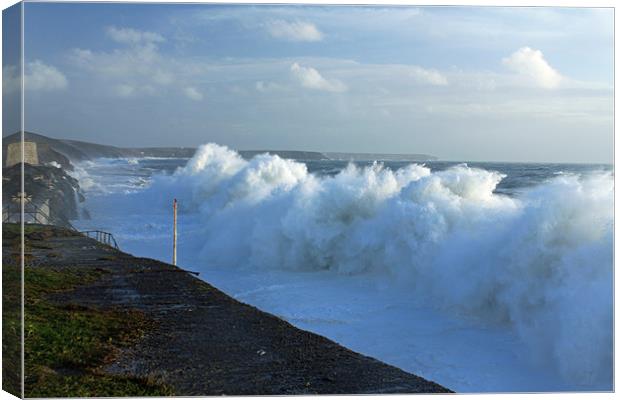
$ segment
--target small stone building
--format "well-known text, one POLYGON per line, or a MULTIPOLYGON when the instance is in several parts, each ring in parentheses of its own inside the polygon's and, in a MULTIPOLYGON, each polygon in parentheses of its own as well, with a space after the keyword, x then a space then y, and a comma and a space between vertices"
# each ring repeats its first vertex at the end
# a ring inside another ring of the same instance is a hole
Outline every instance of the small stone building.
MULTIPOLYGON (((8 144, 7 149, 6 163, 5 167, 10 167, 14 165, 22 162, 21 152, 22 146, 21 148, 22 142, 17 142, 8 144)), ((23 142, 24 154, 23 162, 33 165, 38 165, 39 163, 37 145, 35 142, 23 142)))

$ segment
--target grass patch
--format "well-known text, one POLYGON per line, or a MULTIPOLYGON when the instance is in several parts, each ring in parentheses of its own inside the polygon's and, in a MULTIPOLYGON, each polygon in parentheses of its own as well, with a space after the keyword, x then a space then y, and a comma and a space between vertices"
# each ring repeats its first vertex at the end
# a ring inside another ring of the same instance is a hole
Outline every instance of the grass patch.
POLYGON ((147 379, 128 378, 124 378, 102 375, 88 374, 90 375, 73 376, 69 375, 60 377, 52 371, 45 379, 46 383, 45 390, 41 390, 27 391, 26 396, 37 397, 42 397, 49 396, 49 393, 57 393, 51 397, 60 397, 60 394, 65 397, 91 397, 95 396, 116 397, 149 396, 168 396, 173 394, 170 390, 164 390, 163 386, 150 383, 147 379))
MULTIPOLYGON (((94 397, 167 396, 173 394, 171 388, 152 379, 110 375, 103 372, 102 367, 116 356, 119 348, 134 343, 153 327, 153 323, 141 312, 118 309, 104 310, 72 304, 60 304, 52 300, 54 295, 100 279, 106 273, 103 269, 32 267, 28 266, 33 257, 29 253, 32 248, 47 248, 45 241, 51 237, 74 235, 72 232, 49 226, 25 225, 25 277, 25 397, 94 397)), ((20 266, 21 232, 19 224, 3 224, 3 263, 2 267, 3 289, 3 366, 2 371, 3 389, 19 397, 21 393, 21 274, 20 266)))
POLYGON ((8 262, 3 262, 2 269, 2 359, 2 389, 18 397, 21 397, 21 384, 22 380, 21 359, 21 274, 19 266, 8 262))
POLYGON ((50 295, 72 289, 75 285, 82 285, 97 279, 105 272, 99 270, 30 268, 25 267, 26 293, 25 338, 26 342, 25 357, 26 370, 25 389, 27 397, 164 396, 173 394, 171 389, 164 385, 133 377, 111 376, 101 372, 101 366, 114 358, 118 347, 132 344, 153 326, 142 312, 122 310, 103 310, 75 305, 58 305, 49 300, 50 295))

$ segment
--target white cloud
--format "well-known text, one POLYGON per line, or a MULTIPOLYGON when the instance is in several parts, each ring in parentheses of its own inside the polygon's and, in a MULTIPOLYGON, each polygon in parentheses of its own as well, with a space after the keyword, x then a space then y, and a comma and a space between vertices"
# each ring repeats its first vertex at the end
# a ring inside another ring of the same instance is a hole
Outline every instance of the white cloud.
POLYGON ((265 27, 272 37, 285 40, 299 42, 310 42, 321 41, 325 35, 313 24, 308 22, 296 21, 289 22, 284 20, 272 20, 265 24, 265 27))
POLYGON ((133 86, 125 84, 120 84, 122 85, 116 85, 114 89, 116 93, 119 97, 130 97, 135 94, 135 89, 133 86))
POLYGON ((242 86, 238 85, 233 85, 229 87, 229 92, 236 95, 244 95, 248 94, 248 90, 242 86))
POLYGON ((163 85, 168 85, 174 82, 175 78, 173 73, 164 69, 156 69, 153 74, 152 77, 153 81, 158 84, 163 85))
POLYGON ((35 91, 48 91, 65 89, 68 85, 65 75, 56 68, 45 64, 39 60, 35 60, 34 62, 30 62, 26 65, 26 69, 24 78, 25 82, 25 89, 35 91))
POLYGON ((134 46, 127 48, 116 49, 111 52, 95 52, 90 50, 78 49, 72 50, 70 59, 75 65, 95 72, 101 77, 118 77, 126 79, 130 77, 135 78, 139 76, 152 81, 156 81, 160 83, 170 83, 170 79, 162 79, 161 76, 167 76, 171 73, 167 72, 168 65, 158 52, 157 46, 151 43, 134 46))
POLYGON ((331 79, 329 80, 325 78, 314 68, 301 66, 297 63, 293 63, 290 68, 293 75, 303 87, 310 89, 333 92, 343 92, 347 90, 346 85, 337 79, 331 79))
MULTIPOLYGON (((28 91, 47 91, 62 90, 67 88, 68 84, 66 76, 55 67, 44 63, 40 60, 36 60, 31 62, 26 63, 24 74, 24 88, 28 91)), ((19 91, 21 87, 20 72, 16 66, 12 65, 7 65, 3 67, 3 93, 7 94, 14 92, 19 91)))
POLYGON ((117 84, 112 89, 112 93, 119 97, 125 98, 129 98, 138 96, 143 95, 153 95, 157 93, 157 91, 154 86, 147 84, 143 85, 121 84, 117 84))
POLYGON ((151 32, 143 32, 128 28, 116 28, 112 27, 106 29, 106 33, 122 46, 110 51, 95 51, 87 49, 73 49, 70 55, 69 60, 73 65, 92 74, 91 81, 100 81, 104 87, 104 91, 111 95, 125 98, 141 96, 154 96, 163 94, 172 90, 177 91, 190 98, 196 100, 202 99, 202 94, 192 86, 196 79, 205 73, 204 64, 188 60, 181 61, 176 58, 163 55, 158 47, 158 43, 166 40, 161 35, 151 32))
POLYGON ((193 87, 188 87, 184 88, 184 94, 190 99, 196 101, 201 101, 204 97, 202 93, 195 88, 193 87))
POLYGON ((113 40, 120 43, 129 44, 152 43, 162 42, 166 40, 160 35, 156 33, 152 32, 145 31, 141 31, 130 28, 119 28, 112 26, 106 28, 106 34, 113 40))
POLYGON ((158 91, 154 88, 162 88, 173 84, 176 80, 176 65, 160 55, 156 46, 151 43, 137 45, 126 48, 116 49, 111 52, 95 52, 90 50, 78 49, 71 50, 70 61, 76 66, 92 73, 91 81, 102 80, 112 89, 112 94, 124 97, 140 94, 154 94, 158 91), (153 90, 136 90, 143 87, 149 87, 153 90))
POLYGON ((415 80, 422 83, 427 83, 433 85, 443 86, 448 85, 448 81, 446 77, 438 71, 431 69, 425 69, 421 67, 417 66, 411 66, 409 75, 415 80))
POLYGON ((539 50, 535 50, 528 47, 523 47, 518 50, 508 57, 503 59, 502 62, 506 67, 531 81, 542 88, 551 89, 557 88, 560 84, 563 78, 554 68, 552 68, 544 58, 543 53, 539 50))
POLYGON ((17 66, 13 65, 5 65, 2 69, 2 90, 4 94, 8 94, 16 92, 20 90, 21 85, 20 76, 17 66))
POLYGON ((273 82, 257 81, 255 85, 256 90, 260 92, 269 92, 282 91, 287 89, 288 88, 284 85, 273 82))

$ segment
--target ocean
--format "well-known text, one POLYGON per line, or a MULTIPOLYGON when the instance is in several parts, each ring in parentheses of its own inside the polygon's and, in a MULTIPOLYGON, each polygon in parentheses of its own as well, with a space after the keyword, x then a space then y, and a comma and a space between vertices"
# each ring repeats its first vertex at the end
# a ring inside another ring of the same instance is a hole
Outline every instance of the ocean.
POLYGON ((225 147, 207 143, 190 159, 159 158, 101 159, 80 163, 72 174, 78 178, 87 199, 83 206, 91 217, 71 221, 79 230, 98 229, 112 232, 123 251, 170 262, 172 250, 172 199, 179 199, 178 266, 199 272, 201 278, 241 301, 278 316, 303 329, 319 333, 351 349, 376 358, 460 392, 605 391, 613 389, 613 166, 605 165, 509 163, 292 161, 265 154, 246 161, 225 147))

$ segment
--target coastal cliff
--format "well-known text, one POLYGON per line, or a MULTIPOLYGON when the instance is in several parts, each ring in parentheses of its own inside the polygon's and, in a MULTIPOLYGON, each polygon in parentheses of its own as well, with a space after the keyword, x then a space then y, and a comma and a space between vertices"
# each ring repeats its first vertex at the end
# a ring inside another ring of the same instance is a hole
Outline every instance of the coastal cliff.
MULTIPOLYGON (((75 162, 100 158, 158 157, 192 158, 197 148, 189 147, 157 147, 127 148, 63 139, 56 139, 32 132, 24 132, 24 137, 26 141, 36 142, 39 148, 39 157, 42 163, 56 161, 64 168, 69 170, 73 168, 70 161, 75 162)), ((259 154, 268 153, 288 159, 293 159, 302 161, 319 160, 354 161, 436 161, 437 157, 426 154, 395 154, 373 153, 338 153, 310 151, 266 149, 262 150, 236 150, 244 159, 249 159, 259 154)), ((6 162, 6 148, 8 144, 18 142, 20 138, 20 133, 16 133, 3 138, 3 166, 6 162)))

